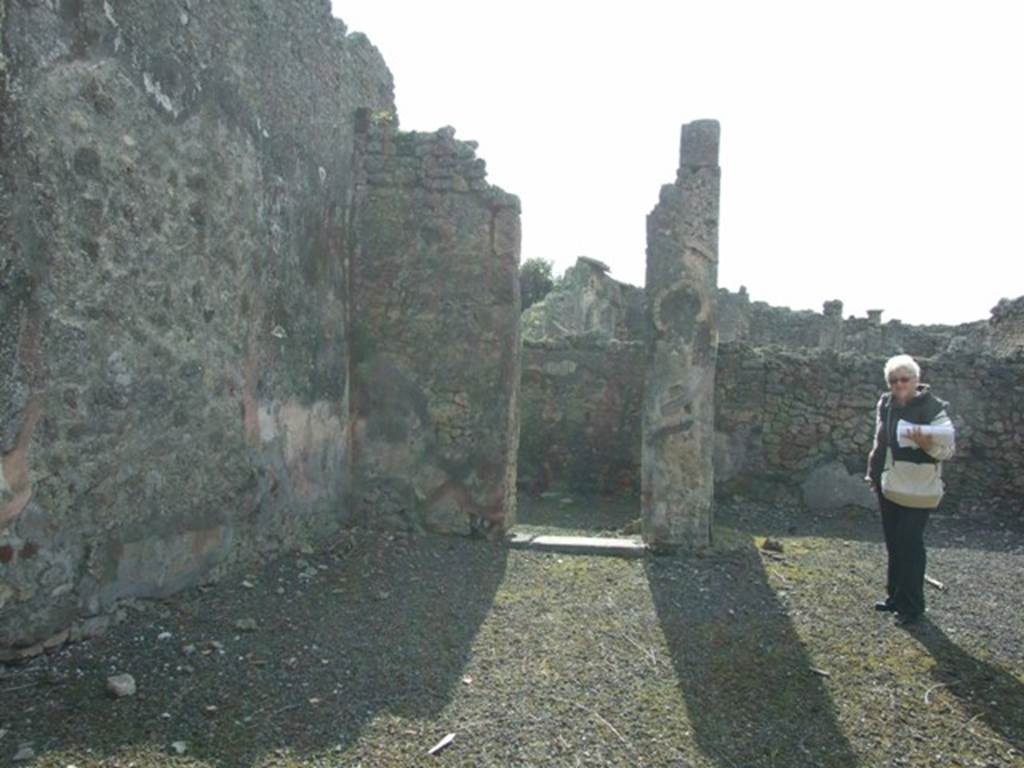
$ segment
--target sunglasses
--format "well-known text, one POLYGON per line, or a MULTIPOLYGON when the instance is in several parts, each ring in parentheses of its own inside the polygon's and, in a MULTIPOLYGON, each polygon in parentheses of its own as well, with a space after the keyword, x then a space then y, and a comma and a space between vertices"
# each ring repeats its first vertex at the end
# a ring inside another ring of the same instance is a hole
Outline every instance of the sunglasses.
POLYGON ((909 383, 913 379, 910 377, 895 377, 888 380, 890 385, 897 384, 904 384, 909 383))

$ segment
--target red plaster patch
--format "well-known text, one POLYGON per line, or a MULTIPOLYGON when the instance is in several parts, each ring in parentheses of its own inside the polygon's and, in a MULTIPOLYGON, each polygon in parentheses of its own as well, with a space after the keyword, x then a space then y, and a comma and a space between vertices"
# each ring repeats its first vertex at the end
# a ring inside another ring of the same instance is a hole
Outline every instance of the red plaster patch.
POLYGON ((258 405, 256 397, 257 371, 257 361, 255 352, 250 352, 245 361, 244 368, 244 383, 242 395, 244 433, 247 441, 252 445, 259 445, 258 405))
MULTIPOLYGON (((9 489, 14 492, 14 497, 0 507, 0 529, 15 518, 24 510, 32 496, 32 488, 29 472, 29 450, 35 426, 43 412, 41 395, 33 394, 26 405, 13 449, 0 458, 0 470, 9 489)), ((39 351, 41 335, 41 321, 30 313, 23 326, 19 340, 19 359, 26 371, 37 371, 39 367, 39 351)))
POLYGON ((13 558, 14 552, 13 548, 9 545, 0 546, 0 563, 6 564, 10 562, 13 558))
POLYGON ((32 497, 32 488, 29 473, 29 451, 32 434, 43 410, 40 395, 33 395, 25 408, 24 420, 19 430, 13 449, 2 457, 0 464, 6 484, 14 493, 14 497, 0 508, 0 526, 4 525, 21 513, 32 497))

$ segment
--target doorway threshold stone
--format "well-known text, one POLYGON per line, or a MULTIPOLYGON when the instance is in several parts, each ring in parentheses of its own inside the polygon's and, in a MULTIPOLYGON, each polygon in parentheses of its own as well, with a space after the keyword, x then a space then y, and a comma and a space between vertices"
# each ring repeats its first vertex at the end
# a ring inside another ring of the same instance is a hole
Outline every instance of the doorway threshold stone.
POLYGON ((511 548, 570 554, 627 557, 641 557, 646 553, 647 549, 639 537, 601 537, 567 536, 512 531, 507 540, 511 548))

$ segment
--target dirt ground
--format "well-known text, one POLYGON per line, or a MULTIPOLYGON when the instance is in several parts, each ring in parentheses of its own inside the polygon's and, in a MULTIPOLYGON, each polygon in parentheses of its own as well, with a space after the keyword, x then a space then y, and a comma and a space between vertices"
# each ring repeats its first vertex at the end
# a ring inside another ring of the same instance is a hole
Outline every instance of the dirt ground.
MULTIPOLYGON (((870 607, 882 590, 885 559, 876 517, 861 510, 814 518, 794 511, 735 501, 717 511, 716 549, 704 555, 652 556, 633 560, 534 553, 469 539, 350 532, 313 554, 292 553, 242 575, 158 602, 134 603, 125 621, 106 636, 18 666, 0 669, 0 765, 10 764, 18 751, 40 766, 654 766, 737 768, 752 766, 1024 766, 1024 531, 995 523, 934 517, 928 529, 929 573, 945 583, 946 591, 930 588, 928 618, 915 629, 902 629, 870 607), (105 689, 108 675, 131 673, 137 694, 114 700, 105 689), (426 752, 450 733, 451 744, 432 757, 426 752), (781 552, 762 549, 766 535, 781 544, 781 552)), ((636 514, 622 503, 523 499, 524 525, 613 533, 636 514)))

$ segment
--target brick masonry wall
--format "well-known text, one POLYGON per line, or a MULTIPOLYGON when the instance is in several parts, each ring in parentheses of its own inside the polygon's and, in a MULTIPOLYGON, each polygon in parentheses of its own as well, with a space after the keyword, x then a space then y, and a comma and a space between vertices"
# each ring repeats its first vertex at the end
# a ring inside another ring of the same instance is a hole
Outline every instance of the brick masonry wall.
POLYGON ((520 232, 518 199, 486 183, 484 161, 475 157, 475 143, 455 141, 453 128, 430 133, 404 133, 396 131, 386 115, 362 114, 357 154, 358 178, 355 199, 351 265, 353 300, 351 311, 353 507, 356 518, 372 525, 451 532, 490 531, 497 534, 514 521, 520 350, 518 267, 520 232))

